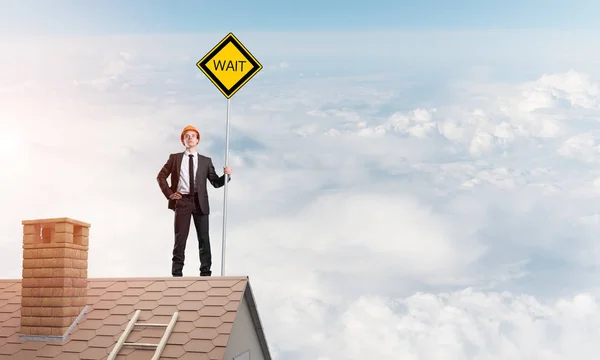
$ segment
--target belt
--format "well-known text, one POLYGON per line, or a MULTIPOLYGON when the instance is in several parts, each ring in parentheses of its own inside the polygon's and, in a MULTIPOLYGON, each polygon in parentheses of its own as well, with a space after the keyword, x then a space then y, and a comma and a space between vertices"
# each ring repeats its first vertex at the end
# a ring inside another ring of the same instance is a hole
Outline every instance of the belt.
POLYGON ((194 194, 182 194, 182 197, 185 198, 190 198, 196 196, 197 193, 192 193, 194 194))

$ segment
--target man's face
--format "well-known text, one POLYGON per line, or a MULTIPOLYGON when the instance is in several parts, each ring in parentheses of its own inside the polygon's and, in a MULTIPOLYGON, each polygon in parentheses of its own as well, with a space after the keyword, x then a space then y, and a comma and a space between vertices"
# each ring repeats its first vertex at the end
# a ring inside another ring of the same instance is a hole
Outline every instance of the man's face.
POLYGON ((196 132, 192 131, 187 131, 184 135, 184 142, 187 148, 188 147, 192 147, 197 145, 199 141, 196 132))

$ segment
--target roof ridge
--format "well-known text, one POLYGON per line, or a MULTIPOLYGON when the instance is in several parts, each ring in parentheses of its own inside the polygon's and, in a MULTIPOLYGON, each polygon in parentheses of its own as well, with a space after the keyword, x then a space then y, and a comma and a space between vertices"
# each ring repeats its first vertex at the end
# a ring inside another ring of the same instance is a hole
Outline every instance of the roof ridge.
POLYGON ((146 281, 150 280, 154 281, 158 280, 179 281, 202 280, 210 281, 231 280, 247 280, 250 278, 247 276, 212 276, 208 277, 204 276, 192 276, 180 277, 165 276, 161 277, 90 277, 86 279, 89 281, 136 281, 141 280, 146 281))

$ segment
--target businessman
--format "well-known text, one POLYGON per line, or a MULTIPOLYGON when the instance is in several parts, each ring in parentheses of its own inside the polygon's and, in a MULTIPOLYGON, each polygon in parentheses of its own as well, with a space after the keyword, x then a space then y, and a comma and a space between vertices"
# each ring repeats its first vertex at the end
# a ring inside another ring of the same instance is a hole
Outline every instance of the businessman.
POLYGON ((198 154, 197 149, 200 139, 200 132, 191 125, 184 128, 180 137, 181 141, 185 147, 185 151, 168 155, 170 156, 158 174, 157 179, 161 191, 168 200, 168 208, 174 211, 174 244, 172 256, 172 277, 183 277, 186 244, 189 233, 191 218, 193 218, 199 244, 200 276, 211 276, 211 270, 212 260, 209 233, 209 202, 207 188, 207 181, 211 183, 213 187, 218 188, 223 187, 225 183, 225 173, 231 181, 231 167, 224 167, 224 175, 218 176, 214 168, 211 158, 198 154), (167 182, 167 178, 171 176, 171 186, 167 182))

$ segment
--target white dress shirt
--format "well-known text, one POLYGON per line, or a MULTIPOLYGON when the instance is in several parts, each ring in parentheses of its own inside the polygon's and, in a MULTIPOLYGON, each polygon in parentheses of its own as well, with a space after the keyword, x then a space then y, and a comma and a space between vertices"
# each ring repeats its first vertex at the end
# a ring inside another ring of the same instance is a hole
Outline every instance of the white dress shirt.
MULTIPOLYGON (((190 153, 186 150, 183 156, 180 170, 178 187, 177 191, 181 194, 189 194, 190 189, 189 178, 189 155, 193 156, 194 173, 194 177, 196 177, 198 166, 198 158, 197 153, 190 153)), ((197 179, 194 179, 196 185, 197 183, 197 179)), ((195 186, 196 190, 197 192, 197 186, 195 186)))

